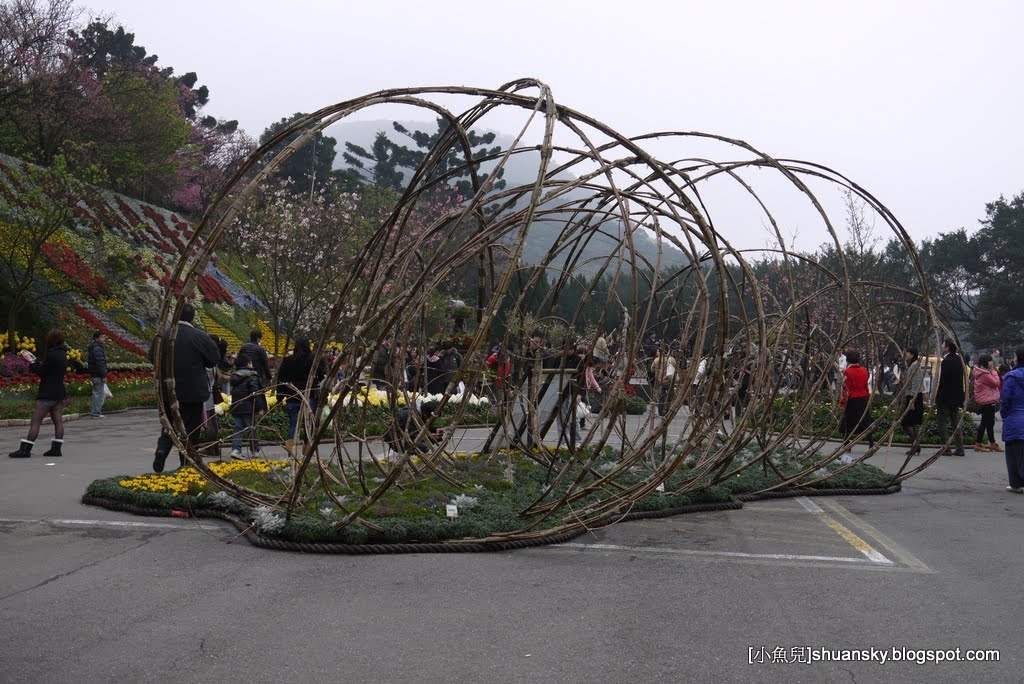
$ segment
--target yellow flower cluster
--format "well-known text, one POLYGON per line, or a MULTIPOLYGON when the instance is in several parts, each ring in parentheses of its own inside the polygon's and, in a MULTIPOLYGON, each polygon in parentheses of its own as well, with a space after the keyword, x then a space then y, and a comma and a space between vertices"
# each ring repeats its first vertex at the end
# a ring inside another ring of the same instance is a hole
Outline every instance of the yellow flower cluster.
POLYGON ((209 464, 210 470, 217 475, 222 477, 237 472, 249 471, 253 472, 264 473, 274 468, 283 467, 289 464, 287 461, 280 460, 276 461, 261 459, 255 459, 246 461, 216 462, 209 464))
POLYGON ((216 335, 228 342, 229 349, 237 351, 243 344, 241 340, 229 329, 221 325, 210 316, 201 314, 199 317, 200 327, 204 328, 207 333, 216 335))
MULTIPOLYGON (((215 405, 215 411, 217 415, 226 415, 230 413, 231 399, 230 394, 225 394, 221 403, 215 405)), ((266 400, 268 410, 274 408, 279 401, 276 392, 268 389, 264 393, 266 400)))
MULTIPOLYGON (((207 481, 194 467, 186 467, 169 473, 145 475, 118 481, 120 486, 131 490, 163 493, 170 493, 176 496, 206 487, 207 481)), ((209 465, 211 471, 222 477, 233 473, 247 471, 264 473, 273 468, 287 465, 286 461, 251 460, 249 461, 217 462, 209 465)))
POLYGON ((121 304, 117 299, 110 297, 100 297, 97 302, 97 305, 100 310, 104 312, 108 312, 121 306, 121 304))
POLYGON ((282 356, 285 352, 284 338, 277 338, 274 334, 273 329, 263 320, 257 319, 256 327, 263 334, 262 344, 268 351, 271 355, 275 354, 275 348, 277 354, 282 356))
MULTIPOLYGON (((32 352, 36 352, 36 343, 33 337, 23 336, 15 330, 15 341, 13 348, 17 351, 24 349, 32 352)), ((0 334, 0 349, 5 349, 9 347, 8 342, 9 336, 6 331, 0 334)))
POLYGON ((205 486, 206 481, 194 468, 186 467, 170 473, 162 474, 145 475, 119 481, 120 486, 131 490, 165 493, 170 493, 176 496, 188 493, 191 488, 205 486))

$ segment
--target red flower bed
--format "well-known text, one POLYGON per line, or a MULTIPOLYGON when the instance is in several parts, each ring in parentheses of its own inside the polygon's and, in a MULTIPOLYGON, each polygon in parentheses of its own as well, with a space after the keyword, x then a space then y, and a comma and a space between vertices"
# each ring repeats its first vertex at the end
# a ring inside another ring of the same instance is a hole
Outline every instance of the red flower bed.
POLYGON ((100 319, 84 308, 80 306, 75 306, 75 313, 92 327, 104 333, 116 344, 127 350, 144 358, 148 356, 148 352, 137 345, 110 330, 100 319))
POLYGON ((40 378, 34 374, 28 373, 20 375, 9 377, 0 376, 0 389, 38 383, 40 378))
POLYGON ((171 219, 175 226, 185 238, 187 240, 191 239, 193 235, 193 231, 190 225, 186 222, 179 218, 176 214, 172 214, 171 219))
POLYGON ((203 296, 208 302, 215 303, 225 303, 233 305, 235 302, 230 294, 216 279, 208 275, 204 274, 199 276, 198 281, 198 287, 203 296))
POLYGON ((134 227, 145 223, 142 219, 124 200, 117 196, 116 200, 121 213, 125 216, 130 225, 134 227))
POLYGON ((106 202, 94 196, 89 192, 82 197, 95 217, 104 225, 119 227, 125 227, 126 224, 123 218, 106 202))
POLYGON ((70 278, 91 296, 97 297, 110 291, 107 281, 94 272, 73 250, 65 244, 58 242, 48 242, 43 244, 41 250, 48 260, 60 271, 70 278))
POLYGON ((19 207, 24 204, 13 194, 8 186, 4 183, 0 182, 0 194, 2 194, 6 202, 13 207, 19 207))
POLYGON ((169 227, 161 214, 149 206, 143 206, 143 214, 153 222, 164 236, 171 236, 176 233, 169 227))
MULTIPOLYGON (((154 376, 153 371, 149 370, 138 370, 136 371, 112 371, 107 374, 106 382, 112 385, 120 382, 136 380, 152 381, 154 376)), ((40 376, 31 372, 8 378, 0 375, 0 389, 7 389, 13 387, 21 388, 27 386, 39 385, 40 376)), ((86 373, 79 373, 67 372, 64 378, 65 384, 80 383, 91 383, 91 376, 86 373)))

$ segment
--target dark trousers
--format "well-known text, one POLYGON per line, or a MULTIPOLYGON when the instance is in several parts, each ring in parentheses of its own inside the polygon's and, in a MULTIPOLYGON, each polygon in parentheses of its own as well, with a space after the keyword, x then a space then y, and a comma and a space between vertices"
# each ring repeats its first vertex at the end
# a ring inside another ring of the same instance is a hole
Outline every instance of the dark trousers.
MULTIPOLYGON (((854 433, 858 433, 867 427, 870 421, 867 415, 867 411, 868 397, 849 397, 847 401, 844 412, 844 435, 847 439, 854 433)), ((869 443, 871 443, 871 439, 869 434, 869 443)))
POLYGON ((960 418, 961 407, 950 404, 942 403, 937 403, 936 410, 940 440, 944 445, 948 440, 948 432, 950 426, 954 427, 955 453, 963 453, 964 449, 963 445, 962 430, 957 428, 960 418))
MULTIPOLYGON (((289 400, 285 405, 285 411, 288 417, 288 424, 287 439, 292 440, 296 434, 298 420, 302 404, 297 401, 294 402, 289 400)), ((315 415, 317 410, 317 400, 314 395, 310 400, 312 413, 315 415)))
POLYGON ((1009 485, 1016 488, 1024 487, 1024 440, 1013 440, 1005 443, 1005 457, 1007 466, 1009 485))
POLYGON ((980 419, 979 426, 976 433, 976 443, 981 443, 984 435, 987 432, 989 443, 995 443, 994 431, 995 417, 995 404, 989 404, 980 407, 980 419))
POLYGON ((666 410, 666 406, 670 399, 670 393, 672 388, 672 384, 659 384, 656 391, 657 395, 657 409, 659 417, 664 417, 666 410))
MULTIPOLYGON (((189 437, 189 441, 194 445, 198 445, 201 437, 203 402, 187 403, 179 402, 179 407, 183 422, 189 437)), ((162 429, 157 443, 156 454, 167 456, 175 445, 169 433, 162 429)))

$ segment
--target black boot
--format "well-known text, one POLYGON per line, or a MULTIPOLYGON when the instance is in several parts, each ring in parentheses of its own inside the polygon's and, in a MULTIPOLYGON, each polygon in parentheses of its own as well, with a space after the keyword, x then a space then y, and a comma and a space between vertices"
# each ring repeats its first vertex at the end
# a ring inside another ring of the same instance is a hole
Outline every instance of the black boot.
POLYGON ((61 457, 62 455, 61 451, 64 439, 53 439, 51 442, 51 448, 42 454, 43 456, 50 457, 61 457))
POLYGON ((31 451, 35 443, 27 440, 21 440, 19 450, 9 453, 9 458, 27 458, 31 456, 31 451))
POLYGON ((165 462, 168 454, 160 452, 156 452, 154 457, 153 466, 153 471, 157 473, 163 472, 165 462))

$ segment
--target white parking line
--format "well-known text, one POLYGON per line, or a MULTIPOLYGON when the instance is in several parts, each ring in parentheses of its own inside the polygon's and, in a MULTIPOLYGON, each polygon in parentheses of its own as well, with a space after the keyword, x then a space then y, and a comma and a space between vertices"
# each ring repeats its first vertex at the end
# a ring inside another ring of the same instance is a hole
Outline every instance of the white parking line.
POLYGON ((802 497, 796 497, 796 501, 806 510, 812 513, 824 513, 823 509, 821 508, 815 503, 808 498, 800 496, 802 497))
MULTIPOLYGON (((595 543, 591 544, 570 542, 553 546, 562 547, 599 550, 640 552, 645 553, 660 553, 680 555, 706 556, 774 560, 819 561, 861 564, 873 564, 877 562, 867 558, 785 554, 763 554, 738 552, 678 549, 595 543)), ((892 563, 886 559, 886 563, 892 563)))
POLYGON ((195 519, 186 520, 176 523, 156 523, 132 521, 116 521, 81 519, 30 519, 0 518, 0 523, 38 524, 42 523, 57 525, 103 527, 145 529, 208 529, 212 530, 223 529, 222 525, 203 523, 195 519))

